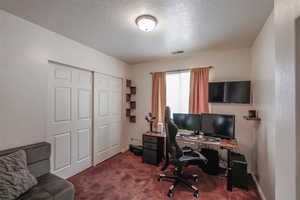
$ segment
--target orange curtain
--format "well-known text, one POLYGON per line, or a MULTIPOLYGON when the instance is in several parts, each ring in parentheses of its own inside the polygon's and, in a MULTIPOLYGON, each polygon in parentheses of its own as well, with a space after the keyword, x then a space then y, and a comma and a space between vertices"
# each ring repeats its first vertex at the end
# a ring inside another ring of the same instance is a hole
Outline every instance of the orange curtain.
POLYGON ((209 112, 208 99, 208 87, 209 73, 209 69, 210 68, 207 67, 203 68, 196 68, 191 70, 190 87, 189 109, 189 113, 194 114, 208 113, 209 112))
POLYGON ((154 126, 156 126, 158 122, 164 122, 164 115, 166 103, 166 73, 164 72, 156 72, 152 74, 152 113, 156 118, 156 120, 154 122, 154 126))

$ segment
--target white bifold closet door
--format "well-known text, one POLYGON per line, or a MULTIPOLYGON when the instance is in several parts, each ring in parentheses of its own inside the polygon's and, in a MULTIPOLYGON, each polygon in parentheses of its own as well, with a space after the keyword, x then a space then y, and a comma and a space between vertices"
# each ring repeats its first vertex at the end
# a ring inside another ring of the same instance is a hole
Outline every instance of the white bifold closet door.
POLYGON ((91 72, 78 69, 57 64, 50 63, 48 86, 48 113, 47 140, 52 144, 51 163, 51 171, 58 176, 65 178, 72 176, 91 166, 92 158, 92 116, 91 112, 92 106, 92 74, 91 72))
POLYGON ((94 165, 95 165, 107 159, 120 152, 121 146, 122 118, 122 79, 109 76, 97 73, 95 73, 94 76, 94 165))

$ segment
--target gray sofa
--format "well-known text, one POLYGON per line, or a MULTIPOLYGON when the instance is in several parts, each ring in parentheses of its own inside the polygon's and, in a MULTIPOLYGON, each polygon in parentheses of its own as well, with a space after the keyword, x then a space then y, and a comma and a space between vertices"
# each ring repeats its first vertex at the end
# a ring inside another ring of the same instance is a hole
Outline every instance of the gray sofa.
POLYGON ((74 200, 74 195, 75 191, 73 185, 69 182, 65 180, 50 173, 50 162, 51 144, 44 142, 35 144, 16 148, 0 151, 0 157, 14 152, 20 149, 25 150, 27 157, 27 162, 29 170, 38 180, 38 184, 31 189, 20 197, 19 196, 18 200, 74 200))

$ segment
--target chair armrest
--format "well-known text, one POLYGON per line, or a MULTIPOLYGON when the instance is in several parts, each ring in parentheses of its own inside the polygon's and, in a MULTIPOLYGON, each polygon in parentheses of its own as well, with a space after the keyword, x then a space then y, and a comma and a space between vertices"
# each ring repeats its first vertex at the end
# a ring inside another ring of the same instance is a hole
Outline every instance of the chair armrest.
POLYGON ((198 151, 194 151, 194 153, 196 153, 202 161, 206 164, 207 164, 208 160, 208 159, 199 152, 198 151))
POLYGON ((196 151, 195 151, 191 148, 189 149, 185 149, 181 150, 183 151, 183 154, 188 154, 192 153, 198 155, 196 156, 200 158, 200 160, 201 160, 205 163, 203 164, 207 164, 208 161, 206 157, 201 154, 200 152, 196 151))
POLYGON ((182 148, 183 153, 185 154, 186 153, 190 153, 194 151, 191 147, 186 146, 182 148))
POLYGON ((187 150, 182 150, 184 154, 186 153, 190 153, 194 151, 191 149, 187 150))

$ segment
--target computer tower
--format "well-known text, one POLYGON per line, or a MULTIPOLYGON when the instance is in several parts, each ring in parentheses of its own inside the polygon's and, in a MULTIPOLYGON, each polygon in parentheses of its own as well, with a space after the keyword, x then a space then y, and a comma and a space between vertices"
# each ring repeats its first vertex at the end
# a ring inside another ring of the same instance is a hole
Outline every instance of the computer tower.
POLYGON ((204 148, 201 150, 201 154, 207 158, 208 162, 202 166, 202 170, 206 173, 212 175, 218 175, 220 171, 219 164, 219 154, 217 150, 210 149, 204 148))
POLYGON ((244 189, 248 189, 249 181, 249 176, 247 170, 247 162, 245 156, 241 154, 233 152, 231 152, 230 155, 229 160, 230 158, 230 166, 228 174, 228 186, 232 188, 233 186, 238 187, 244 189))

